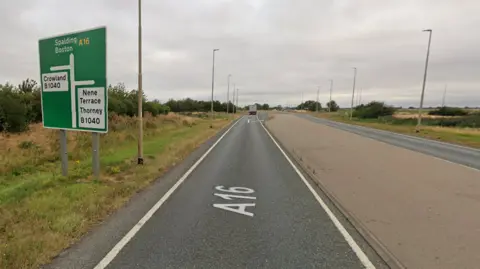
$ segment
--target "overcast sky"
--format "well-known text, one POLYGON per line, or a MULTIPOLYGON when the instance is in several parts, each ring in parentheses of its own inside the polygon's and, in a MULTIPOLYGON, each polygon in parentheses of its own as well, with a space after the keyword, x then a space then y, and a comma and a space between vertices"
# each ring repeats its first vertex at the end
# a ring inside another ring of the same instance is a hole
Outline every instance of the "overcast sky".
MULTIPOLYGON (((433 28, 433 34, 425 102, 426 106, 441 104, 444 87, 448 84, 447 105, 480 106, 480 1, 476 0, 143 0, 143 53, 144 89, 148 97, 165 101, 171 98, 187 98, 208 99, 211 91, 212 49, 217 47, 215 98, 226 100, 228 73, 232 74, 232 81, 240 90, 240 103, 299 104, 303 94, 305 100, 314 99, 319 85, 321 103, 328 101, 329 79, 334 79, 333 98, 342 106, 349 106, 353 81, 353 67, 358 67, 357 90, 362 88, 362 101, 381 100, 391 104, 407 106, 418 106, 422 83, 428 36, 422 29, 433 28)), ((107 26, 108 44, 108 80, 112 85, 122 81, 130 88, 137 88, 137 0, 1 0, 0 5, 0 84, 8 81, 16 84, 28 77, 39 80, 38 39, 45 37, 101 26, 107 26)))

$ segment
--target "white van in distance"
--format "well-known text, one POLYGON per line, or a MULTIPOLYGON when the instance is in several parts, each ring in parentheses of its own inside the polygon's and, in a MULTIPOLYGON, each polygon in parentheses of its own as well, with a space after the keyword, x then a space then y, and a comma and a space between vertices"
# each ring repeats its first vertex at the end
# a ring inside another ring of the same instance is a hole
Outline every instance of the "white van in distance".
POLYGON ((249 115, 256 115, 257 113, 257 106, 255 105, 250 105, 249 108, 249 115))

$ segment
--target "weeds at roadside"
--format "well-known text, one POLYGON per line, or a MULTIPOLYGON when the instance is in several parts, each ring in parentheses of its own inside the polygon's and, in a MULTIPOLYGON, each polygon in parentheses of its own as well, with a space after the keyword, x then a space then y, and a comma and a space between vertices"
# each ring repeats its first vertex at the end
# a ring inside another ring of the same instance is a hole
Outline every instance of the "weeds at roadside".
MULTIPOLYGON (((340 122, 357 125, 383 130, 399 133, 431 139, 476 148, 480 148, 480 129, 476 128, 460 128, 436 126, 428 126, 429 120, 423 121, 425 124, 418 133, 415 131, 416 119, 393 119, 396 124, 392 124, 392 122, 387 119, 358 119, 354 118, 351 120, 340 112, 338 113, 324 113, 312 114, 312 116, 323 118, 340 122)), ((432 121, 439 119, 431 119, 432 121)))
POLYGON ((41 264, 48 262, 50 258, 79 238, 93 225, 99 222, 127 201, 133 194, 146 186, 163 173, 179 162, 195 148, 230 122, 222 119, 214 120, 214 129, 207 128, 210 124, 210 120, 172 115, 153 117, 145 115, 145 166, 137 166, 134 160, 136 149, 136 120, 112 115, 110 125, 110 133, 101 136, 101 160, 102 174, 100 180, 93 179, 91 168, 91 146, 89 133, 69 133, 69 177, 61 177, 58 158, 58 137, 54 131, 35 126, 26 134, 14 135, 0 141, 0 149, 10 149, 1 159, 0 194, 0 260, 0 268, 36 268, 41 264), (38 147, 42 151, 33 151, 38 147))

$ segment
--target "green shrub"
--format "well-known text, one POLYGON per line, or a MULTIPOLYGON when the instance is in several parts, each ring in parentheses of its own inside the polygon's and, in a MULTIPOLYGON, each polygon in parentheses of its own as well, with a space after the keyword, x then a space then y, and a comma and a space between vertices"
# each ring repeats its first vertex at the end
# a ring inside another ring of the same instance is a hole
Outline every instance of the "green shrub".
POLYGON ((427 114, 431 115, 450 116, 464 116, 468 114, 468 112, 460 108, 452 107, 448 107, 444 106, 431 111, 427 114))
POLYGON ((10 95, 5 95, 0 98, 0 131, 6 131, 15 133, 25 131, 28 127, 27 114, 27 110, 25 105, 21 103, 20 99, 14 97, 10 95))
POLYGON ((331 112, 335 112, 339 110, 339 107, 337 103, 333 100, 330 103, 329 101, 326 105, 327 107, 326 111, 327 109, 327 112, 329 107, 331 112))
POLYGON ((456 118, 430 119, 434 122, 435 125, 446 127, 454 127, 467 128, 465 127, 472 128, 478 128, 480 125, 480 115, 478 114, 472 114, 474 115, 470 115, 456 118))
MULTIPOLYGON (((480 127, 480 114, 470 114, 472 115, 463 116, 455 118, 436 118, 438 119, 430 118, 422 118, 422 124, 429 126, 453 127, 460 128, 476 128, 480 127)), ((378 120, 383 123, 397 125, 409 125, 414 126, 418 123, 416 118, 397 118, 390 116, 386 116, 384 117, 380 117, 378 120)))
POLYGON ((367 119, 372 119, 381 117, 386 116, 390 116, 394 114, 395 110, 392 106, 388 106, 383 103, 385 102, 381 102, 373 101, 365 105, 361 105, 356 107, 353 113, 353 116, 358 118, 367 119))
POLYGON ((298 111, 299 110, 301 109, 311 111, 316 111, 318 105, 319 112, 322 108, 321 103, 311 100, 307 100, 309 101, 306 101, 297 106, 298 111))
POLYGON ((18 146, 19 148, 24 149, 28 149, 36 147, 35 143, 31 141, 23 141, 18 144, 18 146))
MULTIPOLYGON (((26 130, 30 123, 37 123, 42 121, 41 100, 41 90, 36 81, 28 79, 17 86, 8 83, 4 85, 0 85, 0 132, 21 132, 26 130)), ((122 82, 114 86, 109 85, 108 90, 108 100, 109 120, 118 116, 128 116, 132 117, 138 114, 138 90, 128 90, 122 82)), ((166 103, 162 104, 159 100, 147 100, 146 96, 143 96, 142 106, 144 114, 150 114, 154 116, 163 114, 167 115, 172 110, 175 112, 192 112, 201 111, 206 112, 210 111, 211 101, 199 101, 188 98, 181 100, 170 100, 166 103)), ((213 106, 214 110, 218 112, 226 111, 226 102, 222 103, 218 101, 214 101, 213 106)), ((230 103, 230 110, 233 111, 234 105, 230 103)), ((117 125, 113 124, 109 126, 114 129, 117 125)), ((200 117, 208 117, 206 114, 200 117)))

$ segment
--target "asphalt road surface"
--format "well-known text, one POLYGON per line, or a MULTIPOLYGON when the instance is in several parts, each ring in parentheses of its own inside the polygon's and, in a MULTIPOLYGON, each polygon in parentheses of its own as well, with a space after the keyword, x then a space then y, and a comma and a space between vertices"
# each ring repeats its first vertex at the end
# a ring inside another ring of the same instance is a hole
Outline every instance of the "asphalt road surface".
MULTIPOLYGON (((163 197, 157 197, 158 201, 152 209, 104 255, 102 260, 95 262, 97 268, 248 268, 385 268, 383 264, 342 219, 329 209, 328 205, 289 160, 255 116, 245 116, 223 135, 210 151, 170 188, 163 197)), ((74 264, 70 256, 65 263, 74 264)), ((98 248, 96 252, 108 251, 98 248)))
POLYGON ((366 137, 390 144, 426 154, 449 161, 471 167, 476 169, 480 169, 480 150, 432 140, 426 139, 370 128, 342 123, 314 117, 309 115, 295 114, 300 117, 332 127, 360 135, 366 137))

